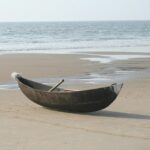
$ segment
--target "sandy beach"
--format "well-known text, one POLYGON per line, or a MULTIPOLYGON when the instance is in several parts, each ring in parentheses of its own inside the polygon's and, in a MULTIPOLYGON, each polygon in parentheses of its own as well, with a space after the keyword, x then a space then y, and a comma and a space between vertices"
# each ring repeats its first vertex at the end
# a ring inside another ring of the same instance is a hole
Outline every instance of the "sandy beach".
MULTIPOLYGON (((113 104, 104 110, 90 113, 78 114, 62 112, 47 109, 36 104, 27 99, 21 92, 20 90, 0 90, 0 149, 5 150, 47 150, 51 149, 60 150, 74 150, 76 149, 97 150, 101 149, 106 150, 110 149, 119 150, 150 150, 150 101, 150 76, 147 72, 146 76, 144 71, 149 69, 150 65, 150 58, 133 59, 122 61, 118 61, 107 64, 102 64, 98 62, 92 62, 80 59, 88 56, 82 55, 76 55, 70 54, 66 55, 26 54, 21 54, 13 55, 0 55, 0 83, 13 82, 9 75, 14 71, 19 72, 29 78, 35 78, 55 76, 59 77, 64 76, 84 75, 89 73, 102 71, 106 67, 110 68, 121 67, 124 69, 133 69, 143 71, 143 75, 136 78, 124 81, 124 86, 118 97, 113 104)), ((92 85, 73 87, 76 88, 85 88, 94 87, 93 83, 92 85)))

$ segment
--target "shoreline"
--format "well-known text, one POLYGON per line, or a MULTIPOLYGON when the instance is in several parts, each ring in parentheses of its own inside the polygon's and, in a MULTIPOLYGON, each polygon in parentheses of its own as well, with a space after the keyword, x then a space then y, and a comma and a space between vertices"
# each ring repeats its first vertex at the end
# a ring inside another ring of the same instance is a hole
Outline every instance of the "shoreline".
POLYGON ((11 49, 13 48, 5 49, 0 49, 0 55, 5 55, 25 54, 57 54, 73 54, 90 53, 88 54, 93 53, 97 54, 99 53, 103 54, 107 53, 126 54, 124 53, 129 54, 146 54, 150 55, 150 51, 149 50, 150 46, 133 46, 115 47, 116 46, 112 47, 113 46, 107 47, 103 46, 101 47, 97 47, 99 48, 93 47, 89 48, 91 47, 72 48, 61 48, 63 49, 55 48, 50 48, 50 50, 46 48, 47 49, 39 49, 35 48, 28 49, 24 49, 24 47, 22 47, 18 49, 11 49))
MULTIPOLYGON (((15 89, 19 86, 11 79, 11 73, 16 72, 21 73, 23 76, 35 81, 43 83, 50 84, 54 85, 59 82, 62 78, 65 79, 65 83, 63 84, 64 88, 69 87, 73 88, 76 87, 94 87, 100 86, 109 85, 115 82, 119 82, 120 83, 128 81, 136 81, 144 79, 148 79, 150 76, 150 58, 137 58, 131 57, 131 59, 123 59, 113 60, 107 63, 99 61, 91 61, 86 58, 95 56, 101 58, 108 55, 112 57, 117 55, 117 57, 124 54, 126 55, 135 55, 132 53, 102 53, 97 53, 95 54, 84 53, 80 54, 18 54, 0 55, 0 62, 1 66, 5 66, 5 71, 3 71, 3 68, 0 68, 1 75, 0 78, 0 90, 10 90, 15 89)), ((138 55, 140 54, 135 54, 138 55)))

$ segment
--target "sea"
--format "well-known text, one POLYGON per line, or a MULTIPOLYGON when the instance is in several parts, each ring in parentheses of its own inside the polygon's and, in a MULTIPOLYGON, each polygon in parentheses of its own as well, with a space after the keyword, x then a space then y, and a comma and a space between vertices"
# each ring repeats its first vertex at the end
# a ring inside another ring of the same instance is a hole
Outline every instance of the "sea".
POLYGON ((92 52, 110 51, 115 52, 115 51, 124 52, 139 52, 150 53, 150 21, 97 21, 93 22, 18 22, 0 23, 0 54, 26 53, 69 53, 92 52))

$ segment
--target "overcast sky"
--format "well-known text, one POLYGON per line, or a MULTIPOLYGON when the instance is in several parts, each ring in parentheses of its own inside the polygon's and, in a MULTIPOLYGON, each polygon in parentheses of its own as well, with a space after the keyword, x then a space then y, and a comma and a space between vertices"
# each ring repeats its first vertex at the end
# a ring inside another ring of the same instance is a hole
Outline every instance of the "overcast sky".
POLYGON ((99 20, 150 20, 150 0, 0 0, 0 21, 78 21, 99 20))

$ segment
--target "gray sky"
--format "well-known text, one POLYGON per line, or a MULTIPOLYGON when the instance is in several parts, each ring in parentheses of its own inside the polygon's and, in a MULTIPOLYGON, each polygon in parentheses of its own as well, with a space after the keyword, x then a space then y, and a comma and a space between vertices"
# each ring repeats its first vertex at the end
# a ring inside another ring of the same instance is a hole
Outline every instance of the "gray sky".
POLYGON ((97 20, 150 20, 150 0, 0 0, 0 21, 76 21, 97 20))

